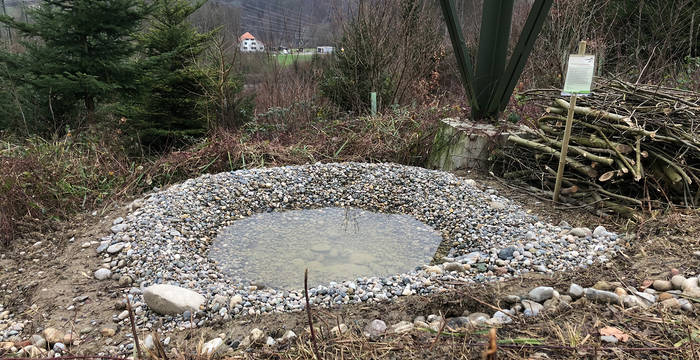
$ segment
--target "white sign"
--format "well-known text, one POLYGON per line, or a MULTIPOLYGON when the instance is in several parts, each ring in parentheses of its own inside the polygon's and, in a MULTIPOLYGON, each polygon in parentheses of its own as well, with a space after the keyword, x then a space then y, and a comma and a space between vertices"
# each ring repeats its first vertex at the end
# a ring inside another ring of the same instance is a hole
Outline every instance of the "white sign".
POLYGON ((572 55, 569 56, 568 67, 563 91, 561 95, 571 95, 575 94, 580 95, 586 95, 591 93, 591 88, 594 71, 595 55, 572 55))

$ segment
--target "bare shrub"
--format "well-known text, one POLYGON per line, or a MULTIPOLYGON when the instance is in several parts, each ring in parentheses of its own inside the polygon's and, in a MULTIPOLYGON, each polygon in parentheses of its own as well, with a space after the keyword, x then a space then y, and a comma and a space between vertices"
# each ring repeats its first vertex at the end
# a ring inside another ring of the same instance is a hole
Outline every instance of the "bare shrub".
POLYGON ((125 184, 130 173, 129 163, 121 150, 106 141, 108 136, 101 139, 91 138, 74 139, 69 132, 62 140, 51 141, 33 137, 26 141, 20 146, 3 140, 0 155, 0 233, 0 243, 8 244, 17 235, 17 227, 23 218, 40 219, 59 218, 76 211, 93 208, 111 196, 116 189, 125 184))
MULTIPOLYGON (((525 87, 562 86, 569 54, 576 52, 578 41, 583 40, 588 40, 587 53, 596 54, 598 73, 600 74, 604 65, 608 48, 606 40, 611 29, 601 25, 601 21, 610 0, 599 1, 595 0, 555 0, 550 11, 548 20, 545 24, 535 44, 521 79, 525 87), (578 13, 576 17, 571 16, 578 13)), ((528 15, 521 6, 514 17, 523 18, 528 15)))
POLYGON ((213 45, 207 51, 204 58, 195 60, 196 66, 204 80, 201 84, 204 99, 202 104, 209 129, 222 128, 232 128, 242 125, 251 119, 254 114, 253 98, 243 93, 244 85, 244 80, 237 71, 236 66, 237 57, 240 55, 236 41, 227 41, 225 36, 220 36, 213 41, 213 45))
POLYGON ((442 44, 441 27, 442 21, 435 3, 419 0, 404 1, 398 0, 379 0, 368 4, 362 1, 358 5, 357 14, 343 24, 343 34, 336 46, 335 61, 325 72, 321 89, 326 96, 343 109, 361 112, 368 111, 370 92, 378 92, 380 110, 394 104, 405 104, 412 96, 411 90, 416 82, 430 76, 434 61, 433 57, 439 50, 442 44))

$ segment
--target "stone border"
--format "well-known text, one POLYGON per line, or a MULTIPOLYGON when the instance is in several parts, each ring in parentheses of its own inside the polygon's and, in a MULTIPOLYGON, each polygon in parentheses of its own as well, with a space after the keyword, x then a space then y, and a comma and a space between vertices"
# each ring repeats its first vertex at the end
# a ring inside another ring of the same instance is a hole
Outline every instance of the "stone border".
MULTIPOLYGON (((329 207, 354 207, 377 212, 409 214, 442 233, 447 250, 444 264, 418 268, 413 272, 382 278, 371 277, 320 286, 310 290, 311 301, 320 306, 365 301, 386 301, 398 296, 439 292, 455 286, 445 282, 491 281, 506 278, 530 271, 553 272, 591 264, 595 261, 605 261, 610 248, 616 244, 617 235, 605 232, 594 235, 582 229, 574 235, 566 233, 563 228, 542 223, 511 201, 497 196, 494 189, 479 190, 473 180, 461 179, 449 173, 392 164, 341 163, 309 165, 247 170, 202 176, 170 187, 133 203, 131 212, 126 219, 116 219, 110 236, 103 238, 97 250, 103 258, 104 271, 95 277, 119 279, 122 286, 134 280, 140 285, 129 290, 139 302, 143 287, 158 283, 171 284, 196 291, 209 299, 196 314, 195 321, 199 326, 212 319, 277 311, 298 311, 303 309, 303 292, 256 288, 244 279, 228 279, 206 255, 209 245, 220 229, 241 218, 260 212, 329 207)), ((190 312, 169 318, 188 326, 190 312)))

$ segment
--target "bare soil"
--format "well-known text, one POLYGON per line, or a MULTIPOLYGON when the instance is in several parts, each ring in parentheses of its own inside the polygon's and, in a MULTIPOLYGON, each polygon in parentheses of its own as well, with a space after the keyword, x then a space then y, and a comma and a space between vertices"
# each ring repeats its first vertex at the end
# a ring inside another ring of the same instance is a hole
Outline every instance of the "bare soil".
MULTIPOLYGON (((489 339, 486 329, 473 329, 452 333, 415 330, 406 334, 388 336, 372 343, 359 334, 366 323, 376 318, 383 319, 388 325, 426 315, 460 316, 464 311, 492 313, 502 305, 501 298, 508 294, 524 294, 535 286, 552 286, 564 293, 571 282, 590 287, 598 280, 616 281, 638 288, 645 279, 668 279, 672 268, 687 276, 700 273, 700 258, 692 254, 700 249, 700 211, 671 211, 666 214, 644 214, 644 220, 634 223, 625 220, 599 217, 583 209, 556 209, 547 201, 510 187, 485 174, 458 172, 480 183, 498 189, 500 194, 520 202, 524 208, 546 221, 556 224, 563 220, 574 226, 592 227, 601 224, 610 230, 635 234, 620 254, 607 263, 583 270, 546 276, 534 274, 503 282, 475 285, 459 285, 456 290, 429 296, 404 297, 393 303, 344 305, 330 310, 313 308, 315 325, 321 328, 316 340, 322 359, 380 359, 479 359, 489 339), (346 323, 351 330, 340 337, 331 336, 329 329, 339 323, 346 323)), ((70 353, 78 355, 95 355, 110 346, 131 342, 129 327, 119 328, 114 338, 102 338, 98 330, 105 326, 116 326, 112 319, 118 312, 114 306, 123 294, 116 281, 95 281, 91 273, 100 263, 93 246, 82 248, 83 243, 97 240, 108 233, 113 218, 126 215, 124 204, 114 204, 95 216, 84 214, 67 221, 53 223, 48 231, 43 224, 24 223, 24 236, 9 248, 0 249, 0 300, 16 319, 31 319, 30 325, 24 329, 23 340, 49 326, 76 332, 87 326, 94 328, 70 353), (83 295, 90 296, 80 307, 71 299, 83 295), (68 305, 76 305, 75 309, 67 311, 68 305)), ((700 342, 683 341, 691 334, 700 332, 699 307, 690 312, 672 312, 657 308, 625 310, 618 306, 593 304, 580 299, 570 309, 547 313, 535 318, 514 317, 514 322, 497 329, 498 358, 513 359, 613 358, 624 359, 700 359, 700 342), (614 326, 630 336, 628 341, 612 345, 601 343, 599 331, 604 326, 614 326)), ((293 343, 226 353, 227 358, 314 359, 305 312, 248 317, 198 329, 189 329, 170 334, 178 358, 193 358, 200 344, 224 332, 228 339, 240 339, 256 327, 277 338, 290 328, 301 337, 293 343)))

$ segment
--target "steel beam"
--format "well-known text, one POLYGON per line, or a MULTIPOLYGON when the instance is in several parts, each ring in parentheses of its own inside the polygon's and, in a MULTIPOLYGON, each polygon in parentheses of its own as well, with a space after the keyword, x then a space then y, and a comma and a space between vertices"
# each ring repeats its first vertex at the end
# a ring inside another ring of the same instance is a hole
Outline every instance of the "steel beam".
POLYGON ((479 105, 476 99, 474 88, 474 70, 468 49, 465 43, 461 27, 457 18, 453 0, 440 0, 440 3, 455 54, 458 67, 461 75, 462 81, 468 100, 473 111, 478 111, 479 105))
POLYGON ((485 110, 489 114, 495 114, 505 109, 512 93, 520 77, 537 38, 548 15, 550 9, 554 0, 535 0, 532 6, 529 14, 516 46, 510 59, 507 67, 499 80, 494 94, 485 110))
POLYGON ((514 0, 486 0, 483 4, 483 8, 478 52, 475 77, 476 83, 475 88, 480 111, 474 114, 477 118, 491 117, 496 114, 490 114, 486 108, 494 95, 499 80, 503 75, 507 58, 507 53, 510 35, 514 0))
POLYGON ((534 0, 527 21, 506 68, 507 52, 510 35, 514 0, 484 0, 481 29, 476 67, 472 63, 470 55, 465 43, 460 24, 457 18, 453 0, 439 0, 450 36, 465 91, 472 109, 472 117, 476 119, 485 118, 495 119, 506 106, 521 74, 554 0, 534 0))

